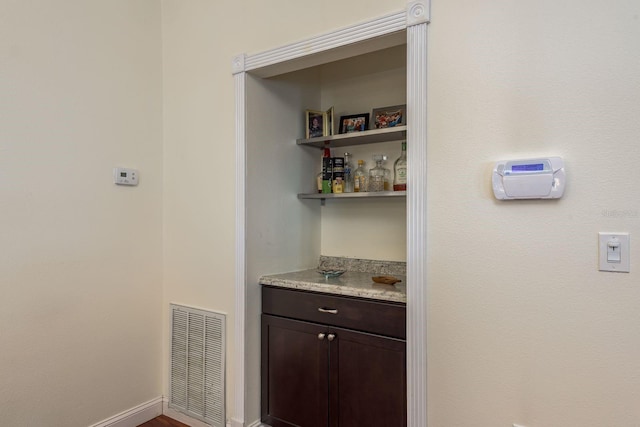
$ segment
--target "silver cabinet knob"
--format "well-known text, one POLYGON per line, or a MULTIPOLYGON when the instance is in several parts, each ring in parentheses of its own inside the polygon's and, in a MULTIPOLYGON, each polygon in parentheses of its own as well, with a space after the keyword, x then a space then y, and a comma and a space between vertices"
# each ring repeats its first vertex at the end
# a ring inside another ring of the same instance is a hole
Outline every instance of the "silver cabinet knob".
POLYGON ((321 340, 323 340, 325 338, 325 334, 323 333, 319 333, 318 335, 318 339, 321 340))
POLYGON ((329 334, 327 337, 328 341, 333 341, 335 338, 335 334, 329 334))

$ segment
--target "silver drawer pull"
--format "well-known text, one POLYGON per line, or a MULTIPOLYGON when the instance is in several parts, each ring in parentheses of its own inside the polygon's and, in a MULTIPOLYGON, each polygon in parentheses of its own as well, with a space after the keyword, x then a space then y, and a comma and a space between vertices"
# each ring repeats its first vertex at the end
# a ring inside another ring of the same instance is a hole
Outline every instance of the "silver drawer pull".
POLYGON ((318 307, 318 311, 324 313, 334 314, 338 314, 338 310, 336 309, 329 309, 320 307, 319 309, 318 307))
POLYGON ((323 340, 325 338, 325 334, 323 333, 319 333, 318 335, 318 339, 321 340, 323 340))
POLYGON ((328 341, 333 341, 335 339, 335 335, 333 334, 329 334, 327 337, 328 341))

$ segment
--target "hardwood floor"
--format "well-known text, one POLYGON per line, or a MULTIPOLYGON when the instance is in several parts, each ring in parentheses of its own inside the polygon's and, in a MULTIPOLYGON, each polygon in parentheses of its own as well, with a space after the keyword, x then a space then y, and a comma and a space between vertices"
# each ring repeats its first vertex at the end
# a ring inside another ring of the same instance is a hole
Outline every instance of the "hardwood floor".
POLYGON ((137 427, 189 427, 188 425, 175 420, 164 415, 161 415, 147 422, 142 424, 137 427))

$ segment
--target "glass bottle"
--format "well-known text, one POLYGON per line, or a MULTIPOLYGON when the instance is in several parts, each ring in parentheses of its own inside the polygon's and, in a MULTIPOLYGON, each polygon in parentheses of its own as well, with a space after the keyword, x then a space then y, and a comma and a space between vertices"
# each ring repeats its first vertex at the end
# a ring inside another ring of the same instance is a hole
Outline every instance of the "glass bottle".
POLYGON ((394 166, 394 170, 393 191, 406 191, 407 175, 407 168, 406 145, 406 141, 402 143, 402 149, 400 157, 395 161, 394 166))
POLYGON ((322 172, 319 172, 316 177, 316 181, 317 191, 318 193, 322 193, 322 186, 323 178, 322 180, 323 174, 322 172))
POLYGON ((354 192, 368 192, 368 176, 365 170, 364 165, 364 160, 358 160, 358 168, 353 172, 354 178, 354 192))
POLYGON ((353 168, 350 159, 351 154, 347 152, 348 153, 344 153, 344 184, 343 191, 346 193, 350 193, 354 192, 354 185, 353 168))
POLYGON ((330 194, 332 191, 332 184, 333 164, 331 156, 331 152, 328 140, 325 144, 323 151, 322 164, 322 193, 326 194, 330 194))
POLYGON ((344 157, 333 157, 332 159, 333 163, 332 190, 333 193, 344 193, 344 157))
POLYGON ((390 174, 389 170, 383 167, 383 162, 386 158, 386 156, 379 154, 375 154, 377 155, 373 155, 373 159, 376 163, 375 167, 369 170, 369 185, 368 190, 371 192, 379 192, 385 190, 385 181, 387 181, 390 174))
MULTIPOLYGON (((384 191, 391 191, 392 187, 393 181, 391 174, 391 170, 384 168, 384 191)), ((387 156, 383 155, 383 163, 386 163, 387 159, 388 159, 387 156)))
POLYGON ((323 158, 330 158, 331 156, 330 143, 329 141, 325 141, 324 143, 323 154, 323 158))
POLYGON ((320 167, 320 171, 316 176, 317 193, 322 193, 323 189, 323 172, 324 160, 323 162, 324 156, 323 158, 321 158, 320 167))

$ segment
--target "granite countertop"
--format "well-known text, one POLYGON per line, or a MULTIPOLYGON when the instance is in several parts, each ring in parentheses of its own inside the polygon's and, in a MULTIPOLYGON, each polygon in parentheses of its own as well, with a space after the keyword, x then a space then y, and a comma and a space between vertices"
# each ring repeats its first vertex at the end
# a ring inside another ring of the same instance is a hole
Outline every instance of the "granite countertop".
MULTIPOLYGON (((315 269, 306 270, 263 276, 259 279, 259 284, 295 289, 341 295, 397 302, 406 303, 406 275, 387 273, 355 271, 347 271, 337 278, 326 278, 315 269), (387 285, 373 282, 371 277, 382 274, 391 274, 402 281, 393 285, 387 285)), ((322 261, 320 265, 328 265, 322 261)))

